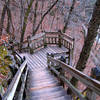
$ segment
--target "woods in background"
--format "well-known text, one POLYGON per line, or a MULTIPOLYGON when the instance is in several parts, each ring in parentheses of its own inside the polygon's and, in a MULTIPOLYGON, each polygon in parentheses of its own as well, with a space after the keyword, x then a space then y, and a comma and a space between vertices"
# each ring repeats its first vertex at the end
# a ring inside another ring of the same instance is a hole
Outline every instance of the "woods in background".
MULTIPOLYGON (((42 31, 48 31, 48 30, 52 31, 56 31, 61 30, 62 32, 67 34, 67 33, 71 35, 75 38, 74 31, 74 26, 79 26, 82 24, 85 26, 87 26, 87 32, 86 34, 82 34, 84 38, 84 41, 81 53, 78 61, 75 67, 79 70, 83 72, 86 67, 86 64, 90 55, 91 49, 98 33, 97 31, 99 27, 100 21, 100 0, 0 0, 1 3, 0 8, 0 36, 2 36, 2 34, 8 34, 12 37, 19 43, 20 47, 19 49, 21 50, 22 49, 24 40, 30 35, 31 36, 33 36, 38 33, 42 31), (73 31, 71 30, 72 28, 73 30, 73 31)), ((76 85, 78 80, 73 77, 71 81, 73 85, 76 85)), ((71 92, 69 88, 67 92, 71 92)), ((78 34, 76 37, 80 38, 78 34)))

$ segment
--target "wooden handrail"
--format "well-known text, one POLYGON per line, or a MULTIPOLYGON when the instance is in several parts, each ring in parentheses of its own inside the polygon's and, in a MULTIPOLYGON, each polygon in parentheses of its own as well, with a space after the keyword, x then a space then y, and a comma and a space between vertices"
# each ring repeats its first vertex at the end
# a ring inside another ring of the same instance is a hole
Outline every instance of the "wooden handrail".
MULTIPOLYGON (((72 50, 73 53, 74 45, 74 38, 71 37, 71 36, 64 34, 66 33, 56 32, 42 32, 44 33, 36 34, 36 35, 31 37, 29 40, 29 41, 26 39, 25 42, 24 40, 22 44, 23 44, 22 50, 23 48, 23 50, 28 49, 32 48, 30 49, 33 50, 31 49, 35 50, 44 46, 44 47, 48 44, 62 45, 66 47, 68 49, 72 50), (28 43, 30 46, 29 48, 28 47, 28 43), (29 42, 30 40, 30 45, 29 42), (60 43, 62 44, 59 44, 60 43)), ((13 50, 18 50, 19 48, 19 44, 21 44, 17 42, 17 43, 12 44, 12 47, 16 49, 13 50)), ((7 48, 10 48, 10 44, 9 47, 7 48)))
POLYGON ((69 80, 68 82, 68 78, 67 80, 65 76, 64 78, 64 76, 60 74, 61 73, 57 71, 54 67, 50 67, 51 70, 62 80, 69 86, 67 87, 70 87, 75 94, 82 100, 86 100, 85 96, 82 95, 80 91, 71 84, 69 80))
POLYGON ((24 59, 20 56, 18 52, 14 51, 15 54, 18 60, 19 59, 22 63, 24 60, 26 59, 24 59))
POLYGON ((51 63, 49 62, 52 62, 52 64, 57 64, 58 66, 58 63, 63 70, 68 72, 74 77, 86 85, 86 86, 97 94, 100 95, 100 82, 90 77, 76 69, 71 66, 64 63, 59 60, 57 60, 49 56, 47 57, 48 59, 48 66, 51 67, 52 67, 51 63))
POLYGON ((21 75, 27 63, 27 60, 25 60, 19 68, 16 74, 8 88, 6 92, 3 97, 3 100, 13 100, 15 94, 19 81, 21 77, 21 75))
POLYGON ((37 34, 29 39, 31 39, 31 41, 34 40, 38 39, 44 36, 46 34, 44 33, 39 33, 41 34, 37 34))
POLYGON ((70 36, 64 33, 56 32, 46 32, 46 31, 43 33, 50 34, 60 34, 64 37, 65 37, 71 41, 73 41, 75 39, 70 36))
MULTIPOLYGON (((44 47, 50 44, 53 45, 51 44, 56 45, 60 45, 58 46, 62 45, 66 47, 68 49, 69 49, 73 51, 74 45, 74 39, 70 36, 63 33, 57 32, 42 32, 44 33, 37 34, 34 36, 30 37, 30 39, 29 40, 25 40, 23 43, 23 49, 22 47, 23 50, 28 49, 35 50, 39 48, 44 47), (29 48, 28 46, 29 43, 29 48)), ((13 46, 18 48, 18 44, 20 43, 17 43, 13 45, 13 46)))
POLYGON ((75 40, 73 39, 75 38, 70 37, 72 36, 67 35, 64 33, 62 33, 62 36, 65 37, 71 41, 75 40))
POLYGON ((26 71, 24 77, 25 78, 21 81, 24 83, 22 83, 20 91, 19 90, 18 100, 23 100, 23 96, 25 88, 26 83, 25 85, 27 78, 28 70, 28 66, 26 69, 26 71))

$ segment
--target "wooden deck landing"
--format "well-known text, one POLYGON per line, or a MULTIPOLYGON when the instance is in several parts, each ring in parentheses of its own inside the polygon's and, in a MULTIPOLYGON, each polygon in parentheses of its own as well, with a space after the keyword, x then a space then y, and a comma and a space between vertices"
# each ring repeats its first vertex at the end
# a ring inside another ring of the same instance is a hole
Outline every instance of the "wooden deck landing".
POLYGON ((40 50, 36 52, 32 55, 25 53, 27 54, 23 54, 21 55, 25 56, 28 62, 27 64, 29 68, 29 73, 27 83, 27 95, 26 93, 27 97, 26 100, 71 100, 71 97, 67 95, 66 91, 64 90, 62 86, 61 87, 58 81, 51 73, 48 69, 47 66, 47 58, 46 56, 47 52, 50 53, 60 53, 66 51, 67 51, 65 47, 60 48, 56 46, 57 47, 47 47, 40 50))

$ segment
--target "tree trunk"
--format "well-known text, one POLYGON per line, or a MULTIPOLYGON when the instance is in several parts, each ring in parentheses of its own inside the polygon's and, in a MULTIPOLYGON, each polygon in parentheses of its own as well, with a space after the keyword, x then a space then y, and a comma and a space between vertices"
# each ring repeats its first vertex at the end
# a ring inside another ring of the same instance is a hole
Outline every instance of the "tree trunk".
POLYGON ((3 8, 1 17, 0 26, 0 35, 2 35, 3 25, 6 12, 7 8, 7 7, 6 3, 3 8))
POLYGON ((20 10, 21 8, 20 15, 20 22, 21 34, 23 29, 24 16, 24 0, 21 0, 20 5, 20 10))
POLYGON ((5 2, 2 12, 0 24, 0 35, 2 35, 3 25, 6 13, 7 11, 8 19, 7 30, 5 30, 9 33, 10 26, 11 18, 11 13, 9 7, 10 0, 9 0, 5 1, 5 2))
POLYGON ((28 4, 28 8, 25 14, 24 20, 23 27, 20 40, 20 50, 22 48, 22 44, 24 39, 25 29, 26 31, 27 21, 28 17, 31 10, 32 5, 34 1, 35 0, 31 0, 29 6, 28 4))
POLYGON ((55 17, 55 14, 52 19, 52 21, 50 27, 50 32, 51 32, 54 21, 55 17))
POLYGON ((11 12, 9 8, 7 8, 8 21, 7 25, 7 29, 6 30, 9 35, 10 33, 10 27, 12 23, 11 12))
POLYGON ((70 8, 68 17, 66 21, 63 29, 62 32, 65 33, 67 28, 72 14, 74 7, 74 6, 76 2, 76 0, 73 0, 72 3, 72 4, 70 8))
POLYGON ((39 1, 36 1, 35 6, 34 18, 33 23, 33 31, 32 29, 33 33, 32 31, 33 37, 35 35, 34 32, 36 22, 37 14, 38 2, 39 1))
MULTIPOLYGON (((43 9, 44 5, 45 2, 42 0, 42 5, 41 10, 41 19, 43 14, 42 13, 43 13, 43 9)), ((41 24, 41 29, 43 32, 42 22, 41 24)))
MULTIPOLYGON (((100 23, 100 0, 97 0, 94 8, 92 17, 89 24, 87 37, 86 38, 84 42, 84 45, 80 55, 80 57, 76 66, 76 69, 80 70, 78 71, 83 71, 85 69, 87 61, 89 57, 91 50, 92 47, 95 39, 98 33, 97 31, 99 27, 100 23)), ((71 80, 71 83, 74 85, 76 85, 78 81, 77 79, 73 77, 71 80)), ((72 93, 70 89, 68 89, 68 93, 72 93)))

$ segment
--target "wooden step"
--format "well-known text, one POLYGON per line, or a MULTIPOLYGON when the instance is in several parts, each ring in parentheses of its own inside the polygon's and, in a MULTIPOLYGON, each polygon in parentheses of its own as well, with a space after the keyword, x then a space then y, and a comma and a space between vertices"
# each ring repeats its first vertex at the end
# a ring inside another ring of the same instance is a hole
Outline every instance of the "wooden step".
POLYGON ((29 84, 40 84, 38 83, 42 84, 45 83, 46 85, 49 81, 49 83, 52 82, 57 82, 58 84, 58 81, 54 79, 49 80, 51 79, 45 79, 41 80, 43 79, 39 80, 34 80, 34 83, 32 83, 33 79, 32 78, 29 82, 29 84))
POLYGON ((34 81, 32 82, 37 81, 41 81, 39 82, 45 81, 49 81, 56 80, 56 78, 54 77, 47 77, 41 78, 41 77, 37 79, 38 78, 34 78, 30 77, 32 78, 28 78, 27 82, 31 82, 34 81))
POLYGON ((50 82, 41 84, 40 83, 38 84, 30 84, 29 88, 34 90, 35 89, 48 87, 53 86, 58 86, 60 84, 57 82, 50 82))
POLYGON ((67 93, 63 90, 59 90, 61 91, 49 92, 48 92, 44 94, 39 93, 41 94, 37 93, 35 96, 33 92, 31 96, 30 94, 30 98, 32 98, 33 100, 37 100, 41 99, 39 100, 43 99, 42 100, 46 99, 49 100, 47 99, 57 98, 63 96, 67 95, 65 94, 67 93))
POLYGON ((49 75, 53 75, 52 74, 51 72, 43 72, 45 73, 41 72, 33 73, 35 72, 31 73, 30 72, 29 76, 34 76, 35 77, 36 76, 49 74, 49 75))
MULTIPOLYGON (((37 100, 72 100, 71 96, 68 96, 67 95, 63 96, 54 98, 50 98, 46 99, 48 98, 42 98, 44 99, 40 98, 36 99, 37 100)), ((36 100, 32 98, 28 99, 26 100, 36 100)))
POLYGON ((33 95, 40 94, 40 93, 43 94, 50 92, 54 92, 58 91, 63 90, 62 86, 54 86, 56 87, 53 86, 51 87, 43 88, 38 90, 32 91, 31 92, 33 95))
POLYGON ((33 81, 42 83, 40 82, 44 82, 56 80, 56 78, 54 77, 48 77, 46 78, 40 78, 42 79, 38 78, 40 79, 28 78, 27 82, 32 82, 33 81))

